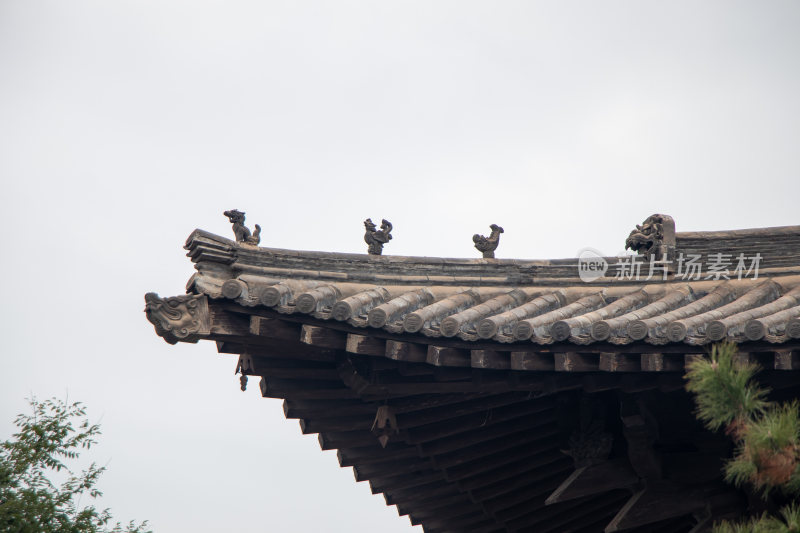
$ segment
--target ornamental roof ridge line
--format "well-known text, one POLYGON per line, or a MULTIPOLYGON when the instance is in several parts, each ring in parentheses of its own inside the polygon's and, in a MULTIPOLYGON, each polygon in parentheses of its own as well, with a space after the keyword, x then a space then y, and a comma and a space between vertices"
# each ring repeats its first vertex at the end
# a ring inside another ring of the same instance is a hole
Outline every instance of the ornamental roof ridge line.
MULTIPOLYGON (((197 228, 189 235, 184 247, 198 270, 224 270, 270 276, 304 277, 343 281, 412 284, 474 284, 478 286, 535 285, 548 282, 563 284, 581 283, 578 268, 582 260, 577 257, 554 259, 497 259, 383 255, 282 249, 237 242, 197 228)), ((678 233, 676 253, 690 255, 705 254, 708 263, 719 254, 731 259, 729 267, 733 268, 737 253, 750 260, 760 255, 759 273, 763 276, 782 276, 800 273, 800 225, 723 232, 696 232, 678 233)), ((640 255, 594 257, 605 264, 604 274, 589 284, 639 285, 642 279, 621 279, 616 275, 621 263, 635 261, 646 271, 649 263, 648 257, 640 255)), ((648 279, 643 281, 658 283, 676 280, 671 275, 668 279, 648 279)))

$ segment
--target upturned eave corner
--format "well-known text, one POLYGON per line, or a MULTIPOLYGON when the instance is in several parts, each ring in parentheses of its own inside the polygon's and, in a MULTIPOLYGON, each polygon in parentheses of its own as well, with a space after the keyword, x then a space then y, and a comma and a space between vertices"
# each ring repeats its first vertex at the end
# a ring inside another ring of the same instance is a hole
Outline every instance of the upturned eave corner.
POLYGON ((197 343, 200 339, 205 338, 211 333, 208 297, 204 295, 194 295, 190 294, 161 298, 158 294, 152 292, 145 294, 145 313, 148 321, 152 323, 157 334, 170 344, 174 344, 178 342, 197 343))

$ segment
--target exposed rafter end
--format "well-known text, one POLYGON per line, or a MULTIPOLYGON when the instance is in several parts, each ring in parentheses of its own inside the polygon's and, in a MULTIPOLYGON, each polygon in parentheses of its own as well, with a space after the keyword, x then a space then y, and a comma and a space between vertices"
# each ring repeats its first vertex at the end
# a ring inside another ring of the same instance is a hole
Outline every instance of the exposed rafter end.
POLYGON ((323 327, 304 324, 301 329, 300 336, 300 341, 303 343, 324 348, 339 349, 346 349, 347 334, 343 332, 323 327))

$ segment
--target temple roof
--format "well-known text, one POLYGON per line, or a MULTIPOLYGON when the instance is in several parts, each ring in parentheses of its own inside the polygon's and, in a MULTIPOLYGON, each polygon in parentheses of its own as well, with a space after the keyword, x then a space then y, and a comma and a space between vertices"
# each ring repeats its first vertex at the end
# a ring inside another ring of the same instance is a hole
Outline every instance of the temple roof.
POLYGON ((337 449, 340 465, 353 468, 356 481, 368 481, 372 490, 429 533, 483 532, 702 533, 718 518, 741 516, 756 499, 722 482, 721 466, 732 445, 725 435, 710 433, 694 418, 692 398, 684 390, 683 372, 713 341, 726 339, 738 343, 737 362, 761 365, 760 379, 784 400, 800 396, 800 226, 719 232, 675 233, 672 218, 655 214, 631 232, 626 242, 638 255, 605 258, 590 250, 578 258, 551 260, 493 259, 503 229, 493 224, 491 236, 472 238, 484 259, 452 259, 379 255, 391 238, 391 223, 365 223, 370 254, 292 251, 258 246, 260 228, 252 233, 244 226, 244 212, 229 211, 236 241, 196 229, 184 245, 197 271, 189 280, 186 295, 161 298, 152 292, 145 295, 147 318, 168 343, 214 340, 220 353, 237 354, 243 390, 249 376, 260 376, 261 396, 284 399, 285 417, 299 419, 302 433, 318 433, 321 449, 337 449))
POLYGON ((737 342, 763 340, 776 344, 800 337, 800 225, 782 228, 677 234, 676 259, 696 255, 706 260, 706 269, 719 255, 724 270, 687 273, 650 269, 650 262, 632 256, 599 258, 609 266, 605 274, 586 283, 579 275, 579 259, 540 260, 452 259, 292 251, 241 244, 201 230, 193 231, 185 246, 198 271, 187 286, 189 291, 216 299, 227 299, 247 307, 268 308, 283 314, 305 314, 321 320, 345 322, 360 328, 379 328, 391 333, 407 333, 480 342, 553 344, 558 341, 581 345, 603 342, 620 345, 639 341, 655 345, 674 343, 701 345, 727 338, 737 342), (631 261, 638 267, 638 277, 631 272, 631 261), (739 272, 737 258, 743 259, 739 272))

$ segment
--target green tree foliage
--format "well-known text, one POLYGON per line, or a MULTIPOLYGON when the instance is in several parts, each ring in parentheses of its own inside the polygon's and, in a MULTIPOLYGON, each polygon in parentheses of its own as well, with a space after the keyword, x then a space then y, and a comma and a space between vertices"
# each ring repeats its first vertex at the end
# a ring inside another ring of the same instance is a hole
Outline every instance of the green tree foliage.
MULTIPOLYGON (((752 380, 759 370, 755 365, 736 362, 737 346, 731 342, 713 346, 709 359, 698 359, 690 365, 686 376, 688 390, 695 394, 698 418, 711 430, 724 429, 736 443, 735 455, 725 466, 726 480, 740 487, 748 485, 767 498, 774 491, 793 497, 800 496, 800 411, 797 400, 780 405, 768 402, 766 398, 769 391, 752 380)), ((795 503, 784 507, 777 516, 764 515, 742 523, 723 523, 715 525, 714 533, 777 533, 800 532, 800 505, 795 503)))
POLYGON ((100 427, 85 419, 85 408, 78 402, 70 404, 54 399, 39 402, 36 398, 29 400, 32 414, 19 414, 14 422, 18 430, 11 439, 0 443, 0 533, 151 533, 147 527, 147 522, 137 525, 132 522, 125 526, 119 524, 111 525, 112 518, 108 509, 99 510, 92 506, 80 507, 80 501, 84 495, 93 500, 103 494, 95 486, 105 468, 92 463, 87 469, 77 472, 68 466, 77 460, 81 451, 92 447, 100 433, 100 427), (53 483, 52 478, 63 479, 59 484, 53 483))

